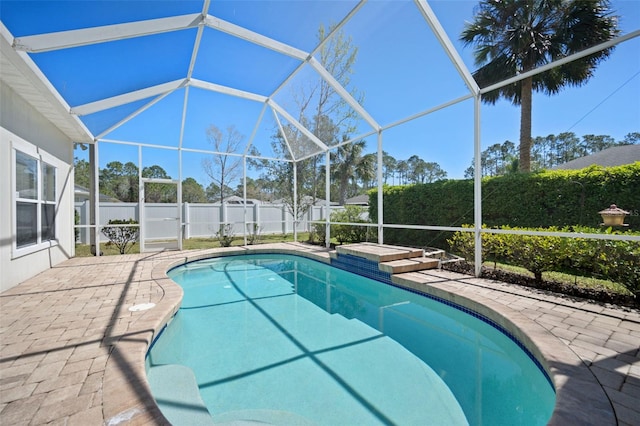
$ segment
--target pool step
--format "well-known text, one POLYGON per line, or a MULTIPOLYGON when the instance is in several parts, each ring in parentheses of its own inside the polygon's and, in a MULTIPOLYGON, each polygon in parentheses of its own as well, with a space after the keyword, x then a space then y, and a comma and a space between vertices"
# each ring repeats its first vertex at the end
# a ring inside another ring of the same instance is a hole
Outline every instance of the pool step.
POLYGON ((379 264, 379 269, 392 275, 396 274, 419 271, 429 269, 438 268, 440 260, 428 257, 415 257, 417 258, 404 259, 387 262, 383 262, 379 264))
POLYGON ((210 413, 200 395, 198 384, 193 371, 188 367, 176 364, 166 364, 168 365, 152 366, 147 373, 147 378, 154 397, 163 415, 174 425, 214 425, 210 413))
POLYGON ((363 258, 379 263, 411 258, 423 257, 424 251, 421 249, 397 246, 383 245, 372 243, 359 243, 353 244, 343 245, 336 247, 336 254, 346 254, 363 258))
POLYGON ((391 275, 424 270, 438 268, 445 252, 438 249, 430 249, 428 253, 421 249, 407 247, 386 245, 381 245, 373 243, 358 243, 338 246, 335 252, 330 253, 331 259, 336 259, 341 255, 347 255, 356 257, 370 261, 378 264, 378 269, 391 275))

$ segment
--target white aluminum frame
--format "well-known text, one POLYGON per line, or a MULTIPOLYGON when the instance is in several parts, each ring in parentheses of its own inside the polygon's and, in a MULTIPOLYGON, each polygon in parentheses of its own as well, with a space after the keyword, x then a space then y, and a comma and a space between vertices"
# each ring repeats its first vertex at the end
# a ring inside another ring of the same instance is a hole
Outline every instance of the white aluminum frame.
MULTIPOLYGON (((286 144, 290 159, 260 157, 273 161, 298 161, 324 153, 327 172, 325 193, 330 194, 330 151, 343 145, 376 134, 377 141, 378 218, 377 225, 380 244, 384 241, 383 228, 398 228, 474 232, 476 275, 480 273, 481 257, 481 239, 483 233, 502 233, 575 237, 575 234, 557 232, 547 233, 482 229, 481 157, 481 100, 483 94, 560 65, 640 36, 638 30, 538 68, 484 88, 478 86, 435 15, 427 0, 414 0, 416 8, 432 31, 469 90, 469 94, 386 125, 381 125, 322 65, 315 57, 317 53, 333 34, 349 22, 366 5, 366 0, 359 1, 328 35, 311 52, 307 52, 208 14, 211 0, 204 0, 201 13, 75 30, 13 38, 4 25, 0 25, 0 31, 4 40, 12 41, 10 54, 20 58, 23 63, 22 69, 37 76, 37 85, 52 105, 57 105, 70 112, 74 130, 91 135, 79 117, 129 103, 146 99, 150 101, 100 134, 93 137, 94 142, 107 142, 149 147, 177 150, 179 159, 178 193, 182 189, 182 151, 243 156, 244 197, 246 202, 246 163, 255 135, 268 107, 270 108, 286 144), (385 224, 383 219, 382 156, 384 131, 469 99, 474 101, 474 228, 385 224), (197 30, 188 69, 184 78, 133 91, 71 108, 65 102, 27 54, 58 50, 194 28, 197 30), (269 96, 248 92, 191 77, 201 45, 203 34, 206 28, 213 29, 300 61, 298 65, 269 96), (189 149, 183 147, 186 113, 191 87, 262 103, 263 106, 251 136, 242 154, 219 153, 207 150, 189 149), (373 130, 335 146, 330 146, 318 138, 272 98, 303 69, 308 64, 373 130), (185 90, 179 141, 176 147, 103 139, 107 134, 134 118, 172 93, 183 88, 185 90), (297 156, 283 129, 280 117, 285 119, 313 143, 317 146, 317 152, 297 156)), ((640 237, 618 235, 580 234, 579 237, 634 241, 640 241, 640 237)), ((327 245, 330 237, 330 205, 327 199, 326 213, 327 245)), ((95 216, 99 220, 98 199, 98 184, 93 189, 95 216)), ((98 242, 99 224, 93 230, 98 242)), ((96 143, 94 154, 97 165, 98 150, 96 143)), ((141 188, 144 180, 140 177, 141 188)), ((297 178, 294 174, 294 185, 297 178)))

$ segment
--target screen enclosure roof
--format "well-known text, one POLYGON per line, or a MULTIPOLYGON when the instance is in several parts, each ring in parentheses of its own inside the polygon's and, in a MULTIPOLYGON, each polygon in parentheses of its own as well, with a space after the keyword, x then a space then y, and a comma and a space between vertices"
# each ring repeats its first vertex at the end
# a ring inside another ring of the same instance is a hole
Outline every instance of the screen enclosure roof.
POLYGON ((281 2, 207 1, 190 2, 75 2, 5 2, 2 18, 2 79, 75 142, 92 143, 98 139, 206 150, 206 129, 211 123, 222 129, 232 126, 246 136, 239 154, 247 154, 254 147, 269 154, 269 143, 275 133, 283 134, 288 146, 287 159, 296 160, 319 154, 346 140, 374 134, 390 124, 453 100, 469 98, 477 86, 427 2, 285 1, 281 2), (349 116, 348 135, 329 141, 313 129, 313 112, 302 103, 317 104, 323 90, 331 106, 325 114, 333 121, 349 116), (402 74, 421 72, 410 67, 427 59, 439 73, 460 76, 445 95, 440 83, 424 79, 416 86, 404 86, 402 74), (365 59, 345 73, 326 60, 326 52, 344 40, 365 59), (410 38, 405 45, 385 43, 385 29, 396 28, 400 23, 410 38), (390 112, 379 103, 394 102, 401 97, 404 101, 390 112), (390 76, 388 70, 400 70, 400 75, 390 76), (382 69, 379 61, 394 61, 382 69))
POLYGON ((116 141, 205 152, 216 151, 207 140, 207 130, 212 124, 220 129, 236 129, 244 138, 236 153, 294 161, 320 154, 338 145, 373 136, 383 130, 470 99, 480 91, 469 70, 473 68, 471 49, 463 57, 458 39, 465 22, 455 18, 456 2, 398 1, 201 1, 90 1, 2 1, 1 50, 2 79, 75 142, 116 141), (339 129, 328 136, 317 128, 318 116, 339 129), (277 133, 286 143, 286 152, 273 152, 272 141, 277 133), (354 61, 343 66, 349 53, 355 53, 354 61))

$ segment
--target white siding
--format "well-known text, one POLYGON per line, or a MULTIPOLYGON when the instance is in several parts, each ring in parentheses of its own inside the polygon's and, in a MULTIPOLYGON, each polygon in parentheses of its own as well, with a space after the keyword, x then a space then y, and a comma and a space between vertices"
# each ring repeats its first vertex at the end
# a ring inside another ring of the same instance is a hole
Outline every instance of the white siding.
POLYGON ((4 291, 74 255, 75 251, 73 228, 73 143, 62 133, 5 84, 0 81, 0 198, 0 282, 0 291, 4 291), (54 165, 57 169, 56 189, 58 205, 56 217, 56 232, 57 244, 22 256, 17 256, 12 249, 12 243, 14 239, 14 213, 15 207, 12 201, 13 175, 15 168, 12 162, 12 146, 15 142, 32 144, 55 158, 54 165))

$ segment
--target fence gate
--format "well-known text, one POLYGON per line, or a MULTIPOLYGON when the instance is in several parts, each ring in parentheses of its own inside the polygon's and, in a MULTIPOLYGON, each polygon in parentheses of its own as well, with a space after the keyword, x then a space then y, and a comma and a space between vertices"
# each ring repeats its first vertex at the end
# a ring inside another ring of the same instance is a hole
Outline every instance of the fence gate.
POLYGON ((139 189, 140 211, 140 252, 150 252, 166 250, 182 250, 182 225, 181 192, 179 181, 169 179, 143 178, 139 189))

